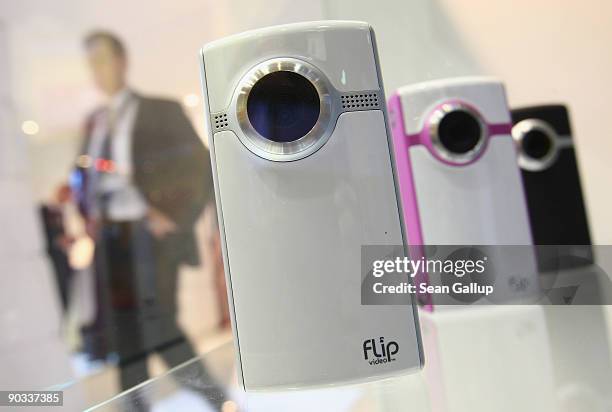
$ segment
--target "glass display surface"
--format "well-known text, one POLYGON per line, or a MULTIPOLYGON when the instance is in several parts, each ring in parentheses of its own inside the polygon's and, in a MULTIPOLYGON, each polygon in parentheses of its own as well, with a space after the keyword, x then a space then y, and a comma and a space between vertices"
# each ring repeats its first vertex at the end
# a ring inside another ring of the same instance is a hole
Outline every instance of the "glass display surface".
POLYGON ((197 411, 211 411, 211 404, 221 403, 223 411, 249 411, 392 412, 406 410, 420 412, 445 410, 454 411, 525 411, 604 410, 611 400, 605 379, 610 372, 610 362, 604 358, 611 353, 605 335, 598 325, 606 315, 598 306, 559 307, 509 306, 449 310, 434 315, 422 314, 422 328, 428 362, 422 372, 363 384, 302 390, 245 392, 237 386, 234 365, 233 343, 228 342, 197 359, 185 363, 163 375, 91 408, 95 411, 132 411, 147 407, 154 411, 190 410, 197 411), (225 394, 217 392, 210 376, 201 376, 198 362, 208 364, 216 382, 224 382, 225 394), (593 352, 588 354, 580 350, 582 338, 592 343, 593 352), (514 394, 510 403, 507 398, 507 388, 512 388, 514 394), (579 326, 572 328, 565 326, 566 319, 579 326), (568 373, 572 367, 580 367, 580 373, 568 373))

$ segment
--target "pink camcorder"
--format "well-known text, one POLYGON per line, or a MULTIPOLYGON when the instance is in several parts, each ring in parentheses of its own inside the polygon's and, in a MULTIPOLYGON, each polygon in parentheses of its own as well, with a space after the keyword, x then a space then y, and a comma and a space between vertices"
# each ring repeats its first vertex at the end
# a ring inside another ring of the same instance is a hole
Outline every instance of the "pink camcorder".
MULTIPOLYGON (((487 279, 495 288, 490 300, 494 302, 505 302, 533 294, 539 289, 529 221, 515 144, 511 135, 512 123, 503 85, 494 79, 474 77, 431 81, 400 88, 389 100, 389 110, 394 146, 395 164, 399 182, 405 228, 412 259, 431 258, 473 247, 495 265, 488 270, 487 279)), ((438 296, 430 293, 431 285, 441 282, 432 272, 422 271, 414 277, 418 299, 425 309, 432 310, 438 296)))

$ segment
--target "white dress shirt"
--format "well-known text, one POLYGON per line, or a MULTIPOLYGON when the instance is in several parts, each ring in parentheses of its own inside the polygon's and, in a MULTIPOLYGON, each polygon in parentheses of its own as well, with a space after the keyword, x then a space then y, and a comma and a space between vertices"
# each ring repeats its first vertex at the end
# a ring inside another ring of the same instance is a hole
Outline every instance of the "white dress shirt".
MULTIPOLYGON (((132 159, 132 139, 134 124, 138 110, 138 100, 128 89, 124 89, 110 99, 107 110, 102 111, 95 117, 91 133, 88 153, 94 161, 94 166, 102 154, 104 142, 111 130, 110 140, 111 138, 110 149, 113 166, 112 171, 99 173, 96 175, 95 194, 99 199, 103 196, 107 197, 106 213, 108 218, 115 221, 132 221, 139 220, 145 217, 148 207, 144 198, 133 183, 132 176, 133 168, 132 159)), ((99 209, 99 202, 94 202, 99 209)))

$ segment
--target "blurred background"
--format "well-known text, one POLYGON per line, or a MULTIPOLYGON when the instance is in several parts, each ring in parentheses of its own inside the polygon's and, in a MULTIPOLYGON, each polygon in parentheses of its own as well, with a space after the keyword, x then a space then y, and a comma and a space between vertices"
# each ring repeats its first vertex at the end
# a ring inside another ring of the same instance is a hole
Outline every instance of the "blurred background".
MULTIPOLYGON (((122 390, 117 378, 121 362, 113 357, 113 350, 92 357, 83 330, 96 316, 93 252, 73 194, 66 187, 83 141, 88 116, 107 101, 94 83, 83 42, 89 32, 100 29, 116 34, 127 48, 127 81, 131 89, 146 96, 160 96, 178 102, 205 145, 197 52, 204 43, 245 30, 282 23, 326 19, 352 19, 369 21, 376 31, 383 76, 387 95, 399 86, 428 79, 477 74, 494 75, 505 82, 511 107, 560 102, 569 105, 594 244, 612 244, 612 197, 610 190, 612 143, 612 123, 607 123, 610 110, 612 55, 608 42, 612 36, 612 3, 604 0, 554 0, 493 2, 484 0, 325 0, 301 2, 282 0, 186 0, 178 2, 149 1, 0 0, 0 228, 0 370, 0 389, 63 387, 88 378, 92 383, 82 395, 88 405, 107 399, 122 390), (59 278, 48 250, 49 236, 57 244, 39 210, 43 205, 60 218, 67 240, 71 275, 59 278)), ((203 204, 201 216, 193 223, 200 259, 199 265, 179 266, 176 316, 186 338, 200 354, 230 340, 214 208, 203 204)), ((169 366, 160 351, 145 350, 150 376, 157 376, 169 366)))
POLYGON ((607 80, 612 64, 612 57, 607 49, 612 5, 604 0, 590 0, 580 4, 569 1, 541 0, 535 3, 525 0, 492 4, 483 0, 385 1, 374 4, 368 1, 326 0, 296 4, 288 1, 232 0, 222 2, 184 1, 170 5, 163 1, 101 2, 78 2, 62 0, 53 3, 31 0, 16 2, 3 0, 0 14, 3 30, 3 70, 12 74, 8 88, 19 126, 29 119, 37 123, 38 130, 25 135, 33 165, 32 174, 33 187, 38 197, 49 196, 53 183, 61 180, 74 153, 76 141, 85 116, 96 105, 97 99, 83 56, 82 39, 92 29, 104 27, 124 39, 130 53, 129 79, 135 89, 152 94, 171 96, 182 101, 198 131, 202 132, 202 122, 197 51, 203 43, 234 33, 273 24, 320 19, 358 19, 370 22, 376 30, 387 93, 401 85, 426 79, 469 74, 490 74, 504 79, 511 105, 516 106, 544 102, 565 102, 570 106, 595 242, 604 245, 612 240, 612 216, 608 213, 612 200, 604 188, 610 175, 607 165, 612 143, 609 138, 612 126, 604 121, 608 112, 607 96, 611 86, 607 80))

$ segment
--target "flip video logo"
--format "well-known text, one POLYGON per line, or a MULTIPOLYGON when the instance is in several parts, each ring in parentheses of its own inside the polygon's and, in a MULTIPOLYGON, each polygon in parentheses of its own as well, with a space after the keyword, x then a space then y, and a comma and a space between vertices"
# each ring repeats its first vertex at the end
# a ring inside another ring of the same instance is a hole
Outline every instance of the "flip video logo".
POLYGON ((378 344, 375 338, 368 339, 363 342, 363 346, 364 358, 370 365, 374 365, 387 363, 397 360, 393 356, 397 354, 399 350, 399 346, 397 342, 393 341, 390 341, 386 343, 384 337, 379 337, 378 344), (374 358, 370 359, 370 355, 374 355, 374 358))

